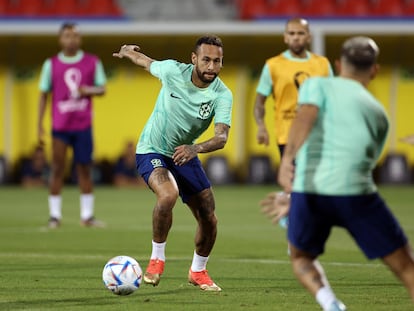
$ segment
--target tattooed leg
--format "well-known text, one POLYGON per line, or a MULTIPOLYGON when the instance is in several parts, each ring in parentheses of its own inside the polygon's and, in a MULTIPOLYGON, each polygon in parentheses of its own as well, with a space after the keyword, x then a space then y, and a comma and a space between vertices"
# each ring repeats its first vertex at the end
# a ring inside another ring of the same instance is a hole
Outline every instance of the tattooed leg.
POLYGON ((217 219, 215 213, 215 202, 212 190, 210 188, 204 190, 198 194, 194 196, 189 200, 188 205, 197 221, 198 225, 196 232, 195 239, 195 249, 197 254, 201 256, 208 257, 214 245, 216 239, 217 231, 217 219))
POLYGON ((324 271, 322 267, 318 261, 314 256, 301 251, 290 245, 290 249, 292 266, 294 272, 297 278, 302 284, 311 294, 315 295, 320 288, 324 286, 330 286, 326 278, 324 271))
POLYGON ((157 199, 153 212, 153 241, 160 243, 165 242, 172 224, 172 210, 175 204, 179 194, 178 187, 174 178, 168 170, 164 168, 157 168, 152 173, 149 179, 149 185, 156 195, 157 199))

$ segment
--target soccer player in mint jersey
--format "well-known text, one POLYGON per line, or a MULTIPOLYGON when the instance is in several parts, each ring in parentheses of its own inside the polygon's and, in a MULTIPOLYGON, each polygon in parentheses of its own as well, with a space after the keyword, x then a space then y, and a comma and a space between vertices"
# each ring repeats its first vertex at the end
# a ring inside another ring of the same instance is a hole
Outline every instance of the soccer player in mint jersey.
POLYGON ((45 61, 42 68, 39 86, 41 92, 39 102, 38 137, 40 142, 43 143, 44 130, 43 121, 49 94, 51 94, 52 114, 52 169, 50 182, 49 207, 50 216, 49 221, 49 228, 56 228, 61 224, 62 214, 62 200, 61 193, 63 185, 66 155, 68 147, 72 147, 80 190, 80 212, 81 224, 85 226, 103 226, 103 223, 94 218, 94 204, 93 185, 91 173, 93 148, 92 131, 92 96, 104 95, 106 79, 102 64, 98 57, 80 50, 81 36, 75 23, 66 23, 61 26, 59 33, 59 42, 62 48, 61 52, 45 61))
POLYGON ((316 77, 307 79, 299 90, 299 108, 296 118, 293 122, 282 159, 279 174, 279 182, 286 192, 291 194, 291 200, 289 214, 288 238, 292 268, 297 278, 314 297, 325 311, 347 310, 345 306, 336 298, 317 259, 324 252, 325 244, 334 225, 346 229, 356 242, 368 259, 380 258, 406 287, 414 303, 414 261, 408 241, 400 225, 378 193, 374 183, 372 173, 386 141, 389 125, 385 110, 381 104, 367 91, 366 87, 375 76, 378 70, 377 59, 380 49, 372 39, 365 37, 352 37, 343 44, 340 60, 338 64, 339 77, 316 77), (291 164, 294 158, 297 165, 291 164))
POLYGON ((136 159, 138 171, 156 195, 156 202, 153 212, 153 231, 152 252, 149 264, 144 275, 144 282, 157 286, 164 269, 166 240, 172 224, 172 211, 178 197, 190 208, 198 224, 195 237, 195 249, 188 277, 189 282, 206 291, 221 291, 220 287, 213 282, 206 270, 207 261, 216 239, 217 227, 217 219, 215 213, 215 202, 211 186, 196 154, 210 152, 223 148, 227 141, 231 123, 232 93, 218 77, 223 63, 223 42, 216 36, 210 35, 199 38, 191 55, 191 65, 172 60, 157 61, 141 53, 139 47, 134 45, 123 45, 118 53, 113 53, 115 57, 130 59, 133 63, 143 68, 162 81, 162 86, 154 109, 141 134, 136 150, 136 159), (203 142, 195 143, 196 139, 208 128, 214 118, 214 136, 203 142))

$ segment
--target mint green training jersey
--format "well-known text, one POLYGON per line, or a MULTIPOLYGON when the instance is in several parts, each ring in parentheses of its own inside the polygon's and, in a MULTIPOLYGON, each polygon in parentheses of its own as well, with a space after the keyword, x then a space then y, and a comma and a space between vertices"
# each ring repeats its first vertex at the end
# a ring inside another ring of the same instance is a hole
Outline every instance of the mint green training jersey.
POLYGON ((308 78, 302 85, 299 91, 299 105, 306 104, 316 105, 319 109, 317 119, 308 137, 296 155, 296 169, 293 187, 293 191, 329 195, 355 195, 372 193, 376 191, 376 187, 373 181, 372 172, 381 153, 386 140, 389 124, 384 108, 366 89, 363 85, 354 80, 338 77, 316 78, 308 78))
POLYGON ((151 74, 160 79, 162 83, 162 87, 159 94, 153 111, 142 132, 138 142, 136 152, 137 154, 158 153, 170 157, 173 155, 175 147, 186 144, 190 145, 207 129, 214 118, 214 124, 221 123, 231 126, 232 93, 218 77, 206 88, 198 88, 191 82, 191 77, 194 65, 181 63, 173 60, 153 61, 150 67, 151 74))

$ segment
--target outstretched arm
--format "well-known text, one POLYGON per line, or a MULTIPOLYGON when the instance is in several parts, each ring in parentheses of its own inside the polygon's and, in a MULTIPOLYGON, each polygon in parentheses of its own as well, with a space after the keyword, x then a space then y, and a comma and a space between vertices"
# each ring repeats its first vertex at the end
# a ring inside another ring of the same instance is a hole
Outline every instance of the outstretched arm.
POLYGON ((215 126, 215 135, 210 139, 206 141, 197 144, 191 145, 183 145, 176 147, 173 155, 173 159, 176 165, 182 165, 186 163, 191 159, 197 156, 198 153, 206 153, 221 149, 224 147, 228 139, 229 127, 228 125, 221 123, 216 123, 215 126))
POLYGON ((122 58, 126 58, 130 59, 133 63, 143 68, 148 71, 149 71, 151 63, 154 61, 153 59, 140 52, 140 47, 136 45, 123 45, 118 52, 113 53, 114 58, 115 57, 122 58))

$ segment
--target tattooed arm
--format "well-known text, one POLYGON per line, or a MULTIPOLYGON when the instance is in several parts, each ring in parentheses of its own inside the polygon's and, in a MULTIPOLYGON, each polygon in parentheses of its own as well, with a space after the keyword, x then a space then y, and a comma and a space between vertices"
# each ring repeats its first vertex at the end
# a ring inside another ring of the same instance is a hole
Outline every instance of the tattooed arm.
POLYGON ((186 163, 191 159, 197 156, 198 153, 206 153, 221 149, 225 146, 228 138, 229 129, 230 129, 228 125, 221 123, 217 123, 215 126, 215 134, 212 138, 200 143, 192 145, 182 145, 175 148, 175 152, 173 156, 173 159, 176 165, 182 165, 186 163))

